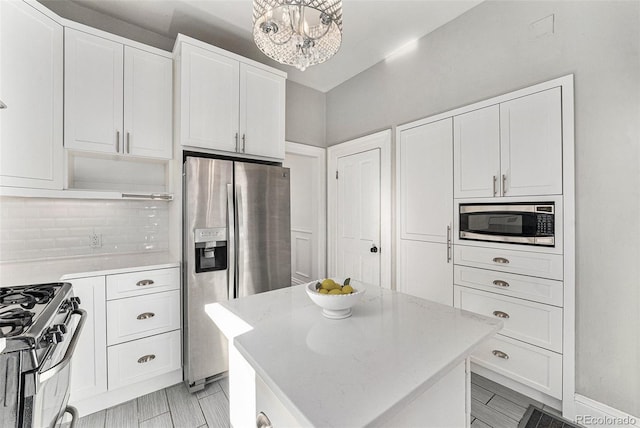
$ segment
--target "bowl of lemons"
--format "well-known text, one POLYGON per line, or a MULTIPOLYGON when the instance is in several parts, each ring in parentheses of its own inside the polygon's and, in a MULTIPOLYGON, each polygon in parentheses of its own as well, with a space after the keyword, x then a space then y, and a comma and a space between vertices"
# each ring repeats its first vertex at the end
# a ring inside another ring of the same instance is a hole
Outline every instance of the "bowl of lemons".
POLYGON ((326 317, 332 319, 342 319, 351 316, 352 312, 352 308, 361 298, 365 291, 361 284, 355 288, 356 284, 351 282, 349 278, 341 282, 332 278, 328 278, 321 281, 317 281, 311 282, 306 285, 306 291, 313 302, 322 308, 322 314, 326 317))

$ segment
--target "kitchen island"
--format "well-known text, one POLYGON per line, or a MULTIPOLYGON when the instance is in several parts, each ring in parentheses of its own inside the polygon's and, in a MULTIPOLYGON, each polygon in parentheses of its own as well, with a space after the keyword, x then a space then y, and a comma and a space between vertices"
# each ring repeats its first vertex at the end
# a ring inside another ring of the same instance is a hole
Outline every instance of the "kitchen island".
POLYGON ((207 312, 229 340, 230 408, 231 424, 236 427, 254 426, 257 413, 264 412, 274 426, 450 426, 469 426, 470 389, 468 359, 475 347, 495 334, 502 326, 502 322, 397 292, 373 286, 364 286, 367 292, 354 308, 352 317, 340 320, 327 319, 305 293, 304 284, 230 301, 206 305, 207 312))

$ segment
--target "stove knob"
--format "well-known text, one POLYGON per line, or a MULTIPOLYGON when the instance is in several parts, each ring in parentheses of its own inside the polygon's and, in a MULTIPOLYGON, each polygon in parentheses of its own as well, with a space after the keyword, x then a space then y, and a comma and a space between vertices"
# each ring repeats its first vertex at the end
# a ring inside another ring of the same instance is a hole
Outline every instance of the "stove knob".
POLYGON ((57 327, 52 327, 45 333, 44 337, 46 341, 52 344, 57 344, 63 341, 64 337, 62 332, 58 331, 57 327))
POLYGON ((77 310, 81 302, 79 297, 71 297, 69 300, 69 302, 73 310, 77 310))
POLYGON ((58 324, 54 326, 60 333, 65 334, 67 333, 67 329, 66 325, 62 324, 58 324))

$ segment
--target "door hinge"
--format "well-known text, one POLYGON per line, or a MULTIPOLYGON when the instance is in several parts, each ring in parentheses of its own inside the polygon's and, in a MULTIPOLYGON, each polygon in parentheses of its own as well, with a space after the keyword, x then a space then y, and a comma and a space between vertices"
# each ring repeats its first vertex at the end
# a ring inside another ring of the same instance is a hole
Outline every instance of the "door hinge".
POLYGON ((336 171, 335 178, 338 179, 339 178, 339 174, 337 169, 336 171))

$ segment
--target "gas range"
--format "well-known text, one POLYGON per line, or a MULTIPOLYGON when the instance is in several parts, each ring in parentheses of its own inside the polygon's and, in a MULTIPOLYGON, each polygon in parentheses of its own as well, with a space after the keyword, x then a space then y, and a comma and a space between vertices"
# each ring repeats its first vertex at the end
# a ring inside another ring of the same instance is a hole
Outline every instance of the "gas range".
POLYGON ((0 353, 0 377, 7 387, 0 389, 0 425, 22 427, 54 427, 65 411, 69 393, 70 360, 86 316, 85 312, 79 308, 80 300, 73 296, 71 284, 61 282, 0 288, 0 339, 4 339, 5 347, 0 353))

